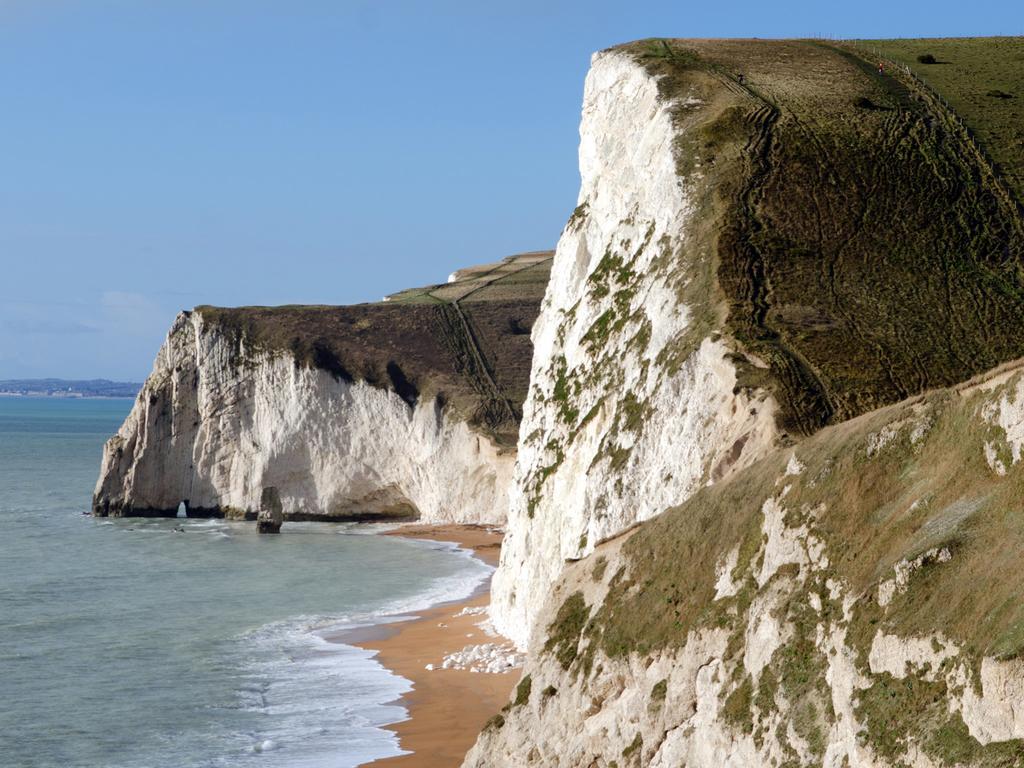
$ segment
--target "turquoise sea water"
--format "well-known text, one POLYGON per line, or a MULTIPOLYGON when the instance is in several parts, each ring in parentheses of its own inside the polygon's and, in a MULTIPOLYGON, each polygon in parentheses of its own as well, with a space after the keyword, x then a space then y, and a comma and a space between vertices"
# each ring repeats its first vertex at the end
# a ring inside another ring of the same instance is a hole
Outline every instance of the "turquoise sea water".
POLYGON ((391 702, 408 688, 407 682, 381 668, 366 651, 323 640, 324 628, 375 623, 382 616, 469 594, 490 572, 487 566, 449 545, 367 535, 365 527, 304 523, 286 524, 280 536, 257 536, 252 523, 176 520, 103 520, 86 516, 104 439, 114 433, 131 406, 130 401, 0 398, 0 765, 7 767, 172 768, 239 766, 347 768, 373 758, 400 753, 393 735, 377 726, 404 718, 403 710, 391 702))

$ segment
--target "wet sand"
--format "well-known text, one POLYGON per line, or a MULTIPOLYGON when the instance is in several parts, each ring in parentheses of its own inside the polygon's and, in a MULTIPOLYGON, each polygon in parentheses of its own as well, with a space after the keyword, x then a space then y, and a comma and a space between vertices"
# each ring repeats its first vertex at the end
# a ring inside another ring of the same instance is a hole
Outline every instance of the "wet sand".
MULTIPOLYGON (((387 727, 398 734, 402 748, 412 753, 367 763, 375 768, 446 768, 458 766, 488 719, 503 707, 520 677, 520 670, 497 674, 439 668, 445 655, 462 649, 468 645, 501 642, 503 638, 491 636, 475 626, 486 618, 481 615, 455 616, 467 607, 483 607, 489 603, 489 580, 470 599, 440 605, 419 613, 415 619, 374 629, 369 636, 338 638, 364 648, 378 651, 377 659, 387 668, 412 681, 414 689, 400 700, 409 712, 410 720, 387 727), (433 664, 437 669, 427 671, 427 664, 433 664)), ((405 526, 386 534, 456 542, 475 551, 479 558, 495 566, 500 550, 501 534, 477 526, 405 526)))

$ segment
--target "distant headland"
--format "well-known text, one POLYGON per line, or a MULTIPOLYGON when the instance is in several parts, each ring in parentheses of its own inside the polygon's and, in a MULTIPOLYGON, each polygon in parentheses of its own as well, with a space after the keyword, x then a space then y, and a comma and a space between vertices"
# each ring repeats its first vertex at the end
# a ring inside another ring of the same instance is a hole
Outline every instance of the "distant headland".
POLYGON ((81 380, 69 380, 53 378, 44 379, 22 379, 0 380, 0 396, 50 397, 69 398, 93 398, 97 397, 112 398, 134 398, 141 388, 141 382, 119 382, 103 379, 81 380))

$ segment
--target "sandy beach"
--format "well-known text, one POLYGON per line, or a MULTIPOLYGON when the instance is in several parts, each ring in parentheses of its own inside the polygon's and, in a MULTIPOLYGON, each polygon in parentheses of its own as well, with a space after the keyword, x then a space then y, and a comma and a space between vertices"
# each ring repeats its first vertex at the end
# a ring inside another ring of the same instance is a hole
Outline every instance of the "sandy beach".
MULTIPOLYGON (((364 638, 339 639, 378 652, 377 659, 387 668, 412 681, 414 689, 400 700, 409 711, 410 719, 388 727, 398 734, 402 748, 412 753, 367 763, 376 768, 445 768, 458 766, 487 720, 504 706, 521 675, 518 669, 502 674, 476 672, 465 669, 439 669, 445 656, 471 645, 505 642, 503 638, 489 635, 477 626, 485 617, 478 614, 457 615, 467 608, 482 608, 489 603, 489 580, 469 599, 440 605, 419 613, 412 620, 380 628, 364 638), (431 663, 436 669, 426 670, 431 663)), ((386 534, 457 542, 491 565, 497 565, 502 534, 474 526, 416 526, 399 528, 386 534)))

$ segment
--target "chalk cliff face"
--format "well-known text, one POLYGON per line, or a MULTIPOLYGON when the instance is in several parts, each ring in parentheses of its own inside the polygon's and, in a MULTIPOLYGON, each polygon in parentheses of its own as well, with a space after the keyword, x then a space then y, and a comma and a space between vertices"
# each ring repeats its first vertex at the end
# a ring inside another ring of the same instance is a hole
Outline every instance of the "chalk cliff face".
POLYGON ((660 95, 657 81, 627 53, 613 51, 595 55, 586 83, 579 154, 582 182, 579 205, 558 243, 549 285, 533 335, 535 350, 530 390, 524 407, 508 532, 494 584, 492 612, 498 629, 525 647, 534 615, 565 561, 586 556, 598 542, 685 499, 704 484, 750 463, 772 445, 776 434, 774 400, 763 390, 738 387, 733 348, 722 336, 713 297, 713 257, 701 221, 711 203, 708 177, 698 165, 681 176, 676 152, 680 133, 697 130, 717 111, 700 80, 682 102, 669 103, 660 95))
POLYGON ((416 518, 430 522, 504 523, 514 453, 501 436, 517 423, 517 392, 525 389, 525 364, 517 375, 516 359, 529 360, 528 332, 546 277, 548 254, 533 254, 465 273, 449 284, 398 296, 384 304, 349 308, 203 309, 179 315, 126 422, 106 446, 93 504, 96 515, 173 516, 183 501, 190 516, 256 517, 264 489, 276 489, 286 519, 359 519, 416 518), (515 278, 512 289, 502 285, 506 277, 515 278), (498 360, 501 373, 488 370, 498 360))
POLYGON ((287 518, 419 517, 426 521, 504 522, 508 482, 513 458, 461 420, 450 418, 435 401, 410 406, 397 393, 361 382, 346 382, 321 369, 298 367, 288 355, 258 355, 244 366, 233 365, 234 341, 216 330, 205 327, 201 314, 180 314, 130 417, 106 447, 96 497, 97 511, 118 515, 163 514, 185 501, 191 515, 252 516, 258 509, 263 488, 277 487, 287 518))
POLYGON ((1024 357, 1024 222, 987 161, 940 100, 897 72, 883 80, 853 50, 803 41, 656 41, 635 43, 595 55, 585 88, 580 149, 581 191, 553 258, 541 253, 454 274, 452 283, 397 294, 384 304, 344 308, 202 309, 179 316, 128 421, 108 444, 94 501, 96 514, 165 515, 186 500, 190 513, 253 517, 262 497, 279 499, 285 516, 509 523, 490 608, 495 626, 530 654, 517 694, 482 734, 466 766, 830 766, 1024 765, 1024 599, 1020 505, 1024 483, 1024 375, 1017 360, 1024 357))
POLYGON ((631 766, 711 768, 782 765, 839 767, 1021 765, 1024 759, 1022 635, 1024 577, 1015 563, 1023 542, 1019 510, 1024 467, 1020 452, 1024 422, 1024 374, 1018 365, 984 381, 914 399, 826 429, 792 449, 778 451, 566 567, 541 610, 518 694, 482 733, 464 766, 631 766))
POLYGON ((579 204, 562 235, 533 339, 535 352, 510 500, 508 532, 493 587, 492 616, 497 627, 530 653, 513 700, 490 723, 465 761, 467 768, 494 766, 883 766, 1024 765, 1024 733, 1015 700, 1024 691, 1022 579, 1014 560, 1024 548, 1020 522, 1022 411, 1024 284, 1024 222, 990 166, 943 103, 913 80, 873 80, 873 66, 846 48, 802 42, 642 41, 595 55, 587 80, 581 128, 579 204), (879 147, 893 148, 901 162, 879 162, 879 147), (862 110, 866 92, 883 109, 862 110), (985 382, 950 388, 981 374, 985 382))

